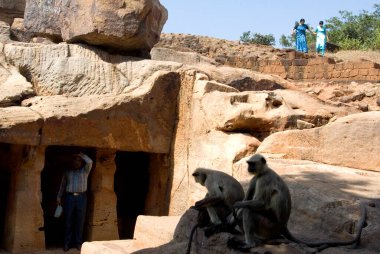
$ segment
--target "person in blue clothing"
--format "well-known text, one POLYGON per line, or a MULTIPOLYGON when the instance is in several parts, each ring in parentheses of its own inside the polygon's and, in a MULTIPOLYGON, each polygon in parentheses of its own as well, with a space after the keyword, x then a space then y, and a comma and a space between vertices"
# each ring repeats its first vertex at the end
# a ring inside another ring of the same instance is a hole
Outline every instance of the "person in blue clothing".
POLYGON ((325 52, 326 43, 328 40, 327 31, 323 21, 321 21, 320 20, 319 25, 315 30, 316 38, 316 54, 318 55, 320 51, 323 57, 325 52))
POLYGON ((301 18, 299 23, 297 22, 292 32, 292 36, 294 34, 296 34, 296 49, 297 51, 306 53, 308 52, 308 48, 306 36, 306 33, 307 29, 310 33, 311 32, 308 26, 308 25, 305 24, 305 19, 301 18))

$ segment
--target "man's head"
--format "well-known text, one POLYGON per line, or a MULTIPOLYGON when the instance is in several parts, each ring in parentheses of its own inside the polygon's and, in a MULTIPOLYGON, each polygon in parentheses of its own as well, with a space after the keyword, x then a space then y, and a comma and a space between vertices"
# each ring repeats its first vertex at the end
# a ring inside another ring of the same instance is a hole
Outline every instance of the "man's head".
POLYGON ((319 24, 321 26, 323 26, 324 22, 322 21, 320 21, 319 24))
POLYGON ((78 155, 74 155, 73 164, 73 168, 77 170, 81 169, 84 166, 84 162, 82 158, 78 155))
POLYGON ((300 21, 300 23, 301 25, 305 23, 305 19, 301 18, 300 21))

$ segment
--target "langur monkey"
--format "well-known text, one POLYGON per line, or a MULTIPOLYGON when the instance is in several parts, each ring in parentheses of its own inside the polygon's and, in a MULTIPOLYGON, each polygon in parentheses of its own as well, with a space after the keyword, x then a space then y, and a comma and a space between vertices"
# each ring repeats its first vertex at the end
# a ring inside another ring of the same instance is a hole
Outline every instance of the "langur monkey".
POLYGON ((211 222, 212 224, 216 225, 224 223, 229 215, 233 212, 233 205, 238 201, 243 200, 244 196, 244 191, 240 183, 234 178, 226 173, 214 170, 202 168, 197 168, 192 175, 196 182, 207 188, 207 193, 204 199, 200 200, 195 203, 194 208, 197 209, 206 208, 211 222))
POLYGON ((243 200, 244 196, 244 191, 240 183, 234 178, 226 173, 214 170, 202 168, 197 168, 192 175, 196 182, 207 188, 207 193, 204 199, 197 201, 193 207, 191 207, 199 211, 198 218, 198 222, 191 231, 186 253, 189 254, 191 250, 191 244, 194 232, 199 227, 206 226, 210 221, 212 225, 205 230, 205 234, 207 237, 218 232, 228 231, 229 232, 234 231, 234 226, 228 223, 234 211, 233 206, 237 201, 243 200))
POLYGON ((341 241, 319 242, 310 243, 299 240, 292 236, 287 227, 287 225, 291 210, 291 198, 289 190, 286 184, 277 173, 268 167, 266 160, 262 155, 256 154, 247 160, 249 173, 254 174, 254 176, 250 182, 247 192, 243 201, 239 201, 234 204, 234 208, 239 209, 239 215, 242 215, 242 220, 245 242, 240 242, 233 238, 228 241, 228 246, 235 249, 246 251, 260 243, 278 239, 282 236, 291 241, 304 244, 310 247, 317 247, 318 251, 329 247, 355 244, 359 244, 362 228, 364 227, 366 215, 366 207, 361 203, 361 217, 358 223, 356 237, 350 241, 341 241))

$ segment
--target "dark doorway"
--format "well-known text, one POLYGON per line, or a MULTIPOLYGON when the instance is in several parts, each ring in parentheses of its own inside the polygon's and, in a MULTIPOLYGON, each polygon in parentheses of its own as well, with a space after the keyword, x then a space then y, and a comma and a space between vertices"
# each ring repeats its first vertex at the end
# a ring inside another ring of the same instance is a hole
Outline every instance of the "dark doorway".
POLYGON ((144 214, 146 197, 148 192, 149 182, 149 170, 150 154, 141 152, 117 152, 115 160, 116 164, 116 170, 114 180, 114 189, 117 196, 117 209, 118 225, 119 239, 132 239, 133 237, 137 216, 144 214))
POLYGON ((5 224, 8 199, 10 193, 11 171, 11 165, 10 161, 11 155, 11 144, 0 143, 0 249, 5 248, 3 240, 5 237, 5 224))
MULTIPOLYGON (((66 170, 71 167, 73 160, 73 155, 82 152, 93 158, 95 164, 95 151, 92 149, 77 147, 51 146, 46 149, 45 158, 45 166, 41 174, 42 207, 44 214, 44 220, 45 242, 46 248, 52 248, 63 247, 64 231, 64 214, 59 218, 54 218, 54 213, 57 206, 57 196, 63 175, 66 170)), ((90 188, 90 183, 91 175, 89 176, 88 188, 90 188)), ((93 164, 93 170, 95 166, 93 164)), ((87 209, 88 212, 91 209, 87 209)))

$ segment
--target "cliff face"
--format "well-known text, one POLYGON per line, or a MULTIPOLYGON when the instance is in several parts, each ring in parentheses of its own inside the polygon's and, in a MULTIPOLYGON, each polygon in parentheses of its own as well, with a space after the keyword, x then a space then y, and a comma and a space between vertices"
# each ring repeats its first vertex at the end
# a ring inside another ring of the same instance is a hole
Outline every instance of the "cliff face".
MULTIPOLYGON (((0 248, 15 253, 42 251, 61 245, 62 222, 53 218, 57 193, 62 174, 71 164, 71 155, 83 151, 94 160, 89 186, 89 206, 85 232, 87 242, 137 237, 137 241, 89 243, 81 251, 93 253, 100 249, 117 253, 118 249, 126 253, 162 244, 174 237, 174 241, 157 249, 150 249, 151 253, 176 253, 186 245, 190 228, 185 226, 195 222, 195 215, 186 209, 205 195, 205 190, 190 177, 196 167, 206 167, 223 171, 235 177, 245 186, 250 177, 246 171, 246 159, 256 152, 265 153, 270 164, 288 182, 293 198, 293 209, 290 226, 296 233, 317 238, 329 237, 343 239, 350 238, 358 216, 358 200, 369 201, 367 226, 364 230, 361 253, 375 253, 380 247, 375 237, 380 233, 378 177, 380 166, 377 156, 380 152, 378 136, 380 123, 380 77, 378 64, 370 61, 349 62, 331 58, 319 58, 294 52, 192 35, 162 35, 158 44, 154 47, 167 16, 165 8, 157 1, 76 1, 26 1, 25 18, 0 23, 0 240, 0 248), (142 55, 151 49, 151 59, 136 57, 142 55), (139 217, 138 226, 134 227, 138 215, 151 215, 156 217, 139 217), (160 220, 155 216, 176 215, 160 220), (155 231, 149 228, 152 223, 158 227, 155 231), (83 21, 77 17, 91 15, 83 21), (130 32, 139 38, 131 39, 130 32)), ((226 252, 226 233, 210 241, 199 236, 197 241, 206 243, 196 247, 203 253, 226 252)), ((277 253, 299 253, 299 248, 291 245, 257 249, 277 253)), ((0 1, 0 8, 23 12, 22 1, 0 1)), ((341 253, 335 247, 331 253, 341 253)))

